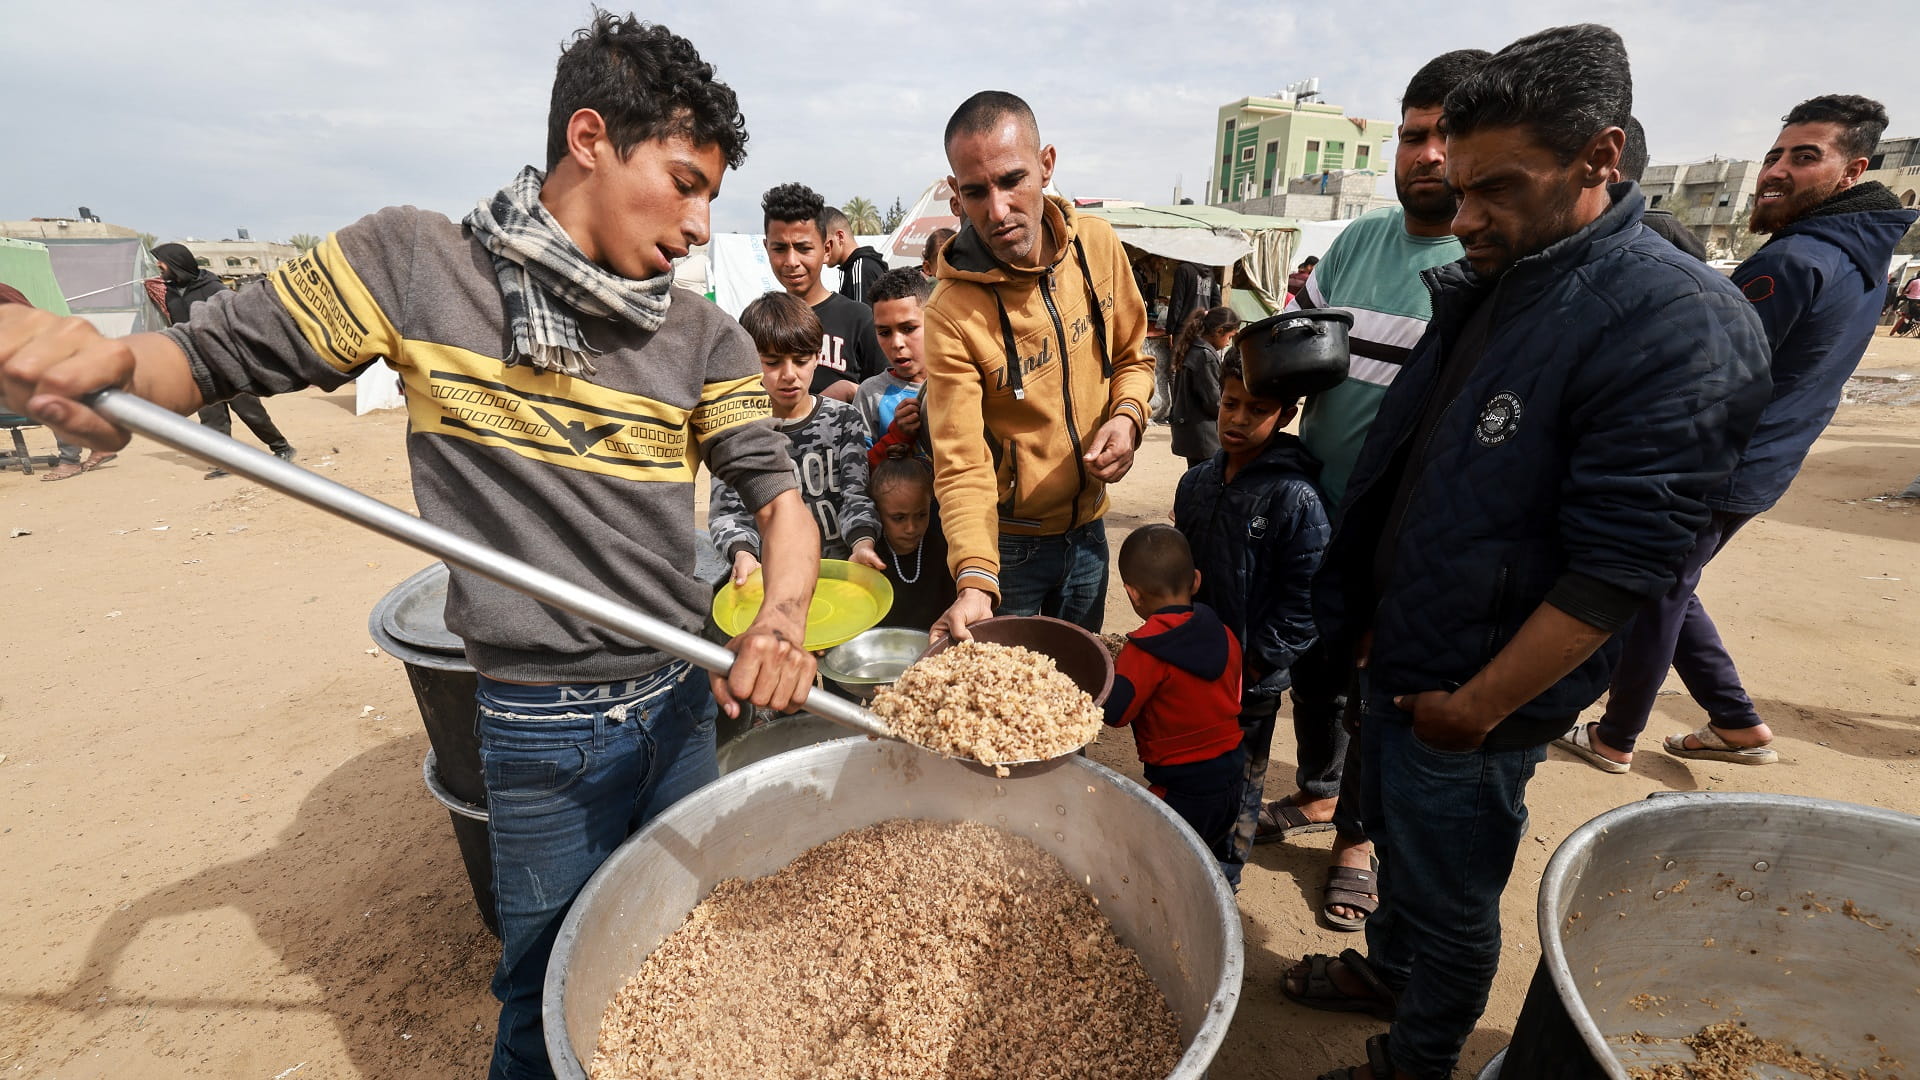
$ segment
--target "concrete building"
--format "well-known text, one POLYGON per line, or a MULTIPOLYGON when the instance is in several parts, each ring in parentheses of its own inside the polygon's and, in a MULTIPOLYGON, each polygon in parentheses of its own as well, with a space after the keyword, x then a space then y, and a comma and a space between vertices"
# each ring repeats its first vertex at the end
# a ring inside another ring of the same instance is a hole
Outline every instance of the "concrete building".
POLYGON ((1891 139, 1884 139, 1879 143, 1869 161, 1869 171, 1896 170, 1920 166, 1920 137, 1902 137, 1891 139))
POLYGON ((1272 97, 1246 97, 1219 108, 1213 166, 1209 184, 1209 203, 1226 206, 1292 193, 1290 181, 1310 175, 1317 179, 1323 172, 1390 170, 1386 147, 1396 130, 1394 122, 1347 116, 1340 106, 1307 99, 1316 95, 1289 91, 1272 97))
POLYGON ((1397 203, 1391 173, 1384 170, 1344 170, 1297 177, 1287 181, 1284 193, 1224 203, 1225 207, 1244 214, 1290 218, 1306 221, 1350 220, 1376 208, 1393 205, 1397 203))
POLYGON ((1648 166, 1640 182, 1650 208, 1668 210, 1700 240, 1712 258, 1738 258, 1749 236, 1746 227, 1763 164, 1758 161, 1714 158, 1700 163, 1648 166))
POLYGON ((1886 185, 1905 207, 1920 206, 1920 136, 1882 140, 1869 160, 1870 169, 1863 179, 1878 181, 1886 185))
MULTIPOLYGON (((1746 230, 1764 163, 1756 160, 1713 159, 1709 161, 1677 165, 1657 165, 1647 168, 1640 183, 1650 208, 1669 210, 1700 239, 1712 258, 1741 258, 1759 241, 1746 230)), ((1884 183, 1906 207, 1920 206, 1920 136, 1882 140, 1869 159, 1870 167, 1862 179, 1884 183)))
POLYGON ((0 221, 0 236, 37 241, 123 239, 140 237, 140 233, 132 228, 98 221, 66 218, 34 218, 26 220, 0 221))
POLYGON ((198 263, 224 278, 248 279, 267 274, 282 264, 298 257, 299 251, 290 244, 250 240, 223 240, 213 241, 188 238, 179 241, 193 252, 198 263))

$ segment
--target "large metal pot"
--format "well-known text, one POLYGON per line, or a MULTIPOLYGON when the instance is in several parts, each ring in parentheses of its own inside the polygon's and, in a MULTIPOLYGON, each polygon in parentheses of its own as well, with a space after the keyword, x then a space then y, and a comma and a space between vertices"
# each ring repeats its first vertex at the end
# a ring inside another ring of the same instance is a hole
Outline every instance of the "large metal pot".
POLYGON ((854 737, 784 753, 723 777, 672 806, 619 848, 590 880, 566 917, 551 955, 544 992, 544 1022, 550 1059, 561 1080, 584 1080, 583 1059, 591 1060, 605 1007, 651 952, 720 881, 733 877, 756 878, 779 870, 806 850, 855 828, 898 817, 988 823, 1029 838, 1059 858, 1071 875, 1086 880, 1123 941, 1136 950, 1180 1022, 1186 1051, 1171 1078, 1199 1079, 1224 1038, 1238 999, 1243 963, 1239 910, 1212 856, 1173 811, 1139 785, 1083 758, 1069 757, 1048 771, 1014 780, 999 780, 905 745, 854 737))
POLYGON ((1914 997, 1920 977, 1920 817, 1829 800, 1755 793, 1663 795, 1608 812, 1578 829, 1556 852, 1542 881, 1538 915, 1544 954, 1499 1074, 1512 1080, 1603 1077, 1627 1080, 1629 1070, 1693 1058, 1679 1040, 1710 1024, 1736 1019, 1757 1035, 1822 1057, 1844 1071, 1885 1067, 1883 1053, 1906 1063, 1920 1062, 1920 998, 1914 997), (1667 1041, 1639 1042, 1635 1032, 1667 1041))

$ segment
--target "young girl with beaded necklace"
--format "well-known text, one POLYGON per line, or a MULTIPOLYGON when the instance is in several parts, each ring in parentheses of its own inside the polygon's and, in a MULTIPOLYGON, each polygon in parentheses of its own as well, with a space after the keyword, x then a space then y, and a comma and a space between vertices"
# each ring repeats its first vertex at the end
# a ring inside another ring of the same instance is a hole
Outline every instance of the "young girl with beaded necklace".
POLYGON ((955 585, 947 564, 947 547, 932 500, 932 478, 926 463, 914 458, 893 458, 883 461, 872 470, 868 488, 883 532, 883 571, 894 588, 894 604, 883 620, 883 625, 928 630, 955 599, 955 585))

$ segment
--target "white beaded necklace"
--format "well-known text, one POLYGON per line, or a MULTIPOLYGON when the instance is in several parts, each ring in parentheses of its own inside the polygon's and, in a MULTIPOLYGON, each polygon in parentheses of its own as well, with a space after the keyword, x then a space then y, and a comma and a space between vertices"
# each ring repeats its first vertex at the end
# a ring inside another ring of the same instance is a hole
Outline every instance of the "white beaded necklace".
POLYGON ((889 544, 888 549, 898 578, 904 584, 915 584, 922 572, 922 559, 925 535, 917 542, 914 550, 915 558, 915 569, 912 577, 908 577, 900 561, 900 557, 889 544))

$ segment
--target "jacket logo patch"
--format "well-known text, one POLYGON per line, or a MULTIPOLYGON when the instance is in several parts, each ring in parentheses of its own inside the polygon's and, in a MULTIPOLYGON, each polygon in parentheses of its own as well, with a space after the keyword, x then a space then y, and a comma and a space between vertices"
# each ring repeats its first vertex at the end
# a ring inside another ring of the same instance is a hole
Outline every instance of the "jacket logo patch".
POLYGON ((1255 516, 1248 521, 1248 536, 1252 539, 1260 539, 1264 537, 1269 526, 1269 520, 1264 516, 1255 516))
POLYGON ((1498 446, 1510 440, 1516 432, 1524 408, 1522 400, 1514 392, 1504 391, 1491 398, 1483 407, 1473 433, 1479 442, 1487 446, 1498 446))
POLYGON ((1742 288, 1743 295, 1751 302, 1758 302, 1768 299, 1775 293, 1775 280, 1769 275, 1762 275, 1747 282, 1742 288))

